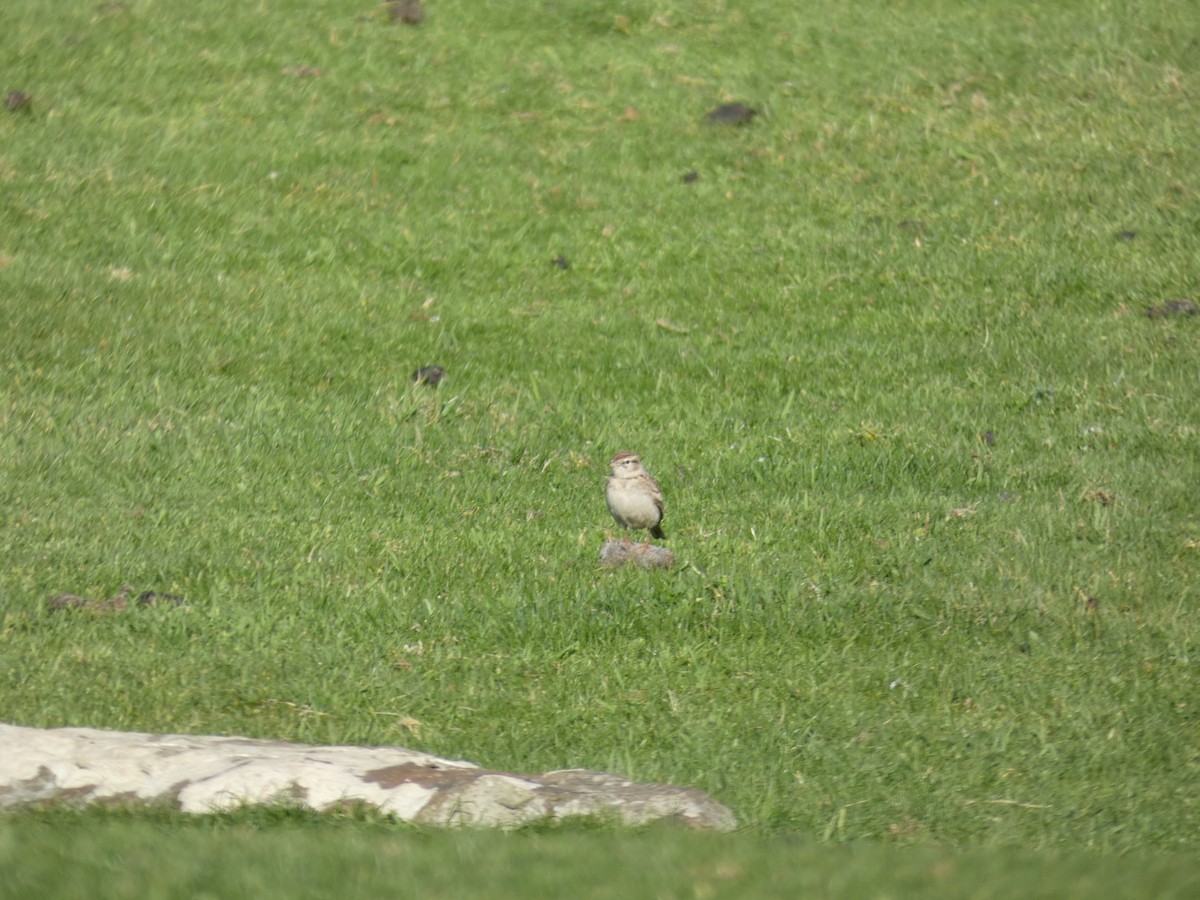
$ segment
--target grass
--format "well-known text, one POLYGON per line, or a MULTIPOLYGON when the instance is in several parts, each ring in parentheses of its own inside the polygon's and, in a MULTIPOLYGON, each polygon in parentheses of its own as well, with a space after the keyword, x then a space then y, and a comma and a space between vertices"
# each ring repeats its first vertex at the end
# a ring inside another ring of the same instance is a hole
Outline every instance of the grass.
MULTIPOLYGON (((1145 318, 1144 308, 1197 293, 1196 13, 1189 5, 1017 4, 832 4, 789 11, 768 3, 435 4, 419 29, 390 25, 373 5, 134 3, 57 11, 17 0, 0 12, 0 87, 32 94, 31 112, 0 113, 0 549, 0 720, 21 724, 237 734, 326 743, 400 744, 518 772, 582 766, 703 787, 734 808, 747 833, 734 839, 748 858, 799 838, 814 865, 839 872, 841 841, 892 860, 890 844, 913 845, 913 867, 962 855, 970 872, 1060 853, 1077 876, 1103 851, 1181 861, 1200 839, 1197 791, 1198 353, 1196 317, 1145 318), (664 488, 674 573, 600 572, 595 557, 610 523, 600 493, 608 456, 638 449, 664 488), (124 583, 186 595, 190 611, 140 610, 112 617, 48 613, 44 599, 64 590, 103 598, 124 583), (703 113, 724 100, 748 101, 761 116, 743 129, 701 125, 703 113), (410 386, 411 370, 434 362, 450 373, 436 392, 410 386)), ((650 835, 547 834, 586 870, 611 843, 683 860, 711 845, 650 835)), ((159 828, 231 855, 223 832, 99 818, 79 826, 96 848, 159 828)), ((437 860, 468 852, 518 859, 532 837, 422 837, 437 860)), ((5 828, 34 857, 56 852, 34 815, 5 828)), ((325 825, 264 827, 300 854, 325 825)), ((346 828, 333 841, 372 843, 346 828)))
POLYGON ((348 896, 495 897, 764 897, 816 893, 822 896, 952 897, 1001 898, 1019 888, 1023 896, 1078 898, 1095 896, 1185 898, 1194 896, 1198 880, 1194 865, 1179 856, 1131 854, 1119 858, 1093 853, 1034 852, 1012 848, 958 852, 935 846, 898 848, 863 842, 833 846, 794 836, 700 835, 653 829, 631 833, 580 826, 508 835, 412 831, 373 821, 275 811, 190 820, 180 815, 88 815, 78 822, 70 812, 19 824, 0 845, 0 884, 12 895, 119 897, 239 896, 247 894, 296 897, 348 896))

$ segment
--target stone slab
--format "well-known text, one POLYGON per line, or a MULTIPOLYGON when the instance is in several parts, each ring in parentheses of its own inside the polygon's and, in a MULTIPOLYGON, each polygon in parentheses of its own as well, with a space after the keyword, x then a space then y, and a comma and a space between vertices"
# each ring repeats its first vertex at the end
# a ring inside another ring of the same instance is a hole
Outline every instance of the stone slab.
POLYGON ((209 813, 256 804, 289 803, 323 812, 347 804, 365 804, 403 820, 426 825, 514 828, 539 820, 557 820, 578 816, 599 816, 632 826, 667 819, 698 829, 731 830, 737 822, 728 809, 697 789, 669 785, 637 783, 611 774, 575 769, 526 776, 486 769, 474 764, 395 747, 319 746, 237 737, 170 735, 77 728, 37 729, 0 723, 0 810, 35 804, 169 804, 188 813, 209 813))

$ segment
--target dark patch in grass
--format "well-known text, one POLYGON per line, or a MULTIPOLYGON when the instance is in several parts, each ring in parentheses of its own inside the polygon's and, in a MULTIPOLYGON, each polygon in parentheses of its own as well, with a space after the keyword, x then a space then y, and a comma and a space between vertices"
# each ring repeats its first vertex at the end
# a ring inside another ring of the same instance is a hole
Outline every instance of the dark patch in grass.
POLYGON ((6 108, 13 112, 25 112, 27 113, 32 111, 32 97, 26 92, 19 90, 13 90, 6 94, 4 103, 6 108))
POLYGON ((757 114, 757 111, 741 103, 731 103, 721 105, 712 110, 704 117, 705 121, 713 124, 736 125, 744 125, 750 123, 757 114))
POLYGON ((429 365, 416 369, 412 375, 412 380, 415 384, 436 387, 444 378, 446 373, 443 367, 436 365, 429 365))
POLYGON ((1170 318, 1182 316, 1195 316, 1200 309, 1195 302, 1189 299, 1177 299, 1155 306, 1146 307, 1144 314, 1149 319, 1164 318, 1170 318))
POLYGON ((390 21, 411 25, 417 25, 423 22, 427 16, 421 4, 414 2, 391 2, 385 5, 390 21))

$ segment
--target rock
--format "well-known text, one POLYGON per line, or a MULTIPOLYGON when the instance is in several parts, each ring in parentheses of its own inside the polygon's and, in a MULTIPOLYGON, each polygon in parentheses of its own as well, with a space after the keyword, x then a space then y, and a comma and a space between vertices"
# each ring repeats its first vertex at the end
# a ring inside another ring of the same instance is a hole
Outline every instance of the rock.
POLYGON ((730 830, 737 826, 732 812, 698 789, 637 783, 609 774, 573 769, 528 776, 484 769, 472 764, 396 747, 314 746, 239 737, 163 735, 78 728, 40 729, 0 724, 0 810, 32 804, 170 804, 187 813, 209 813, 251 804, 290 803, 321 811, 362 803, 403 820, 425 825, 515 828, 535 821, 594 815, 630 825, 666 820, 702 830, 730 830))
POLYGON ((676 561, 674 554, 667 548, 655 545, 625 541, 608 541, 601 547, 600 560, 602 566, 613 568, 628 564, 636 565, 642 568, 672 568, 676 561))

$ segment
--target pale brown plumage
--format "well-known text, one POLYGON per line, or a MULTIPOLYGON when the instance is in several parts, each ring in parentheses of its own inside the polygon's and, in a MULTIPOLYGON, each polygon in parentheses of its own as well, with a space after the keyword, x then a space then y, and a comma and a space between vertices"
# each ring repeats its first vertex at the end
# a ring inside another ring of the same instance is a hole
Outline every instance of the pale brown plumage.
POLYGON ((618 524, 623 528, 634 530, 646 529, 653 538, 666 539, 661 526, 664 506, 662 493, 658 485, 641 463, 639 455, 626 451, 615 454, 610 462, 611 473, 606 486, 606 499, 609 510, 618 524))

